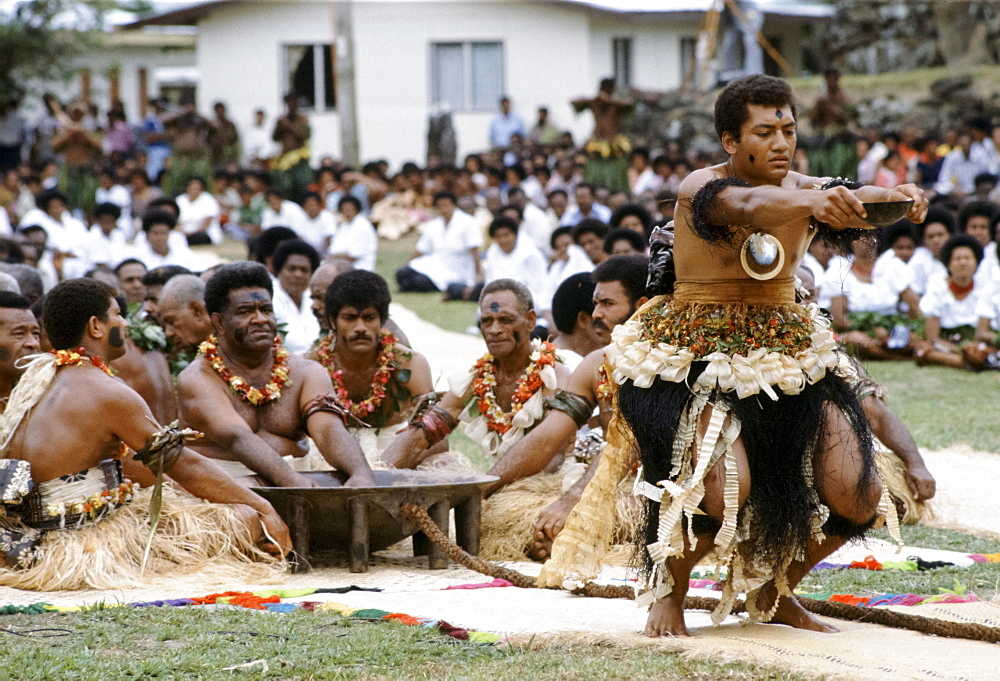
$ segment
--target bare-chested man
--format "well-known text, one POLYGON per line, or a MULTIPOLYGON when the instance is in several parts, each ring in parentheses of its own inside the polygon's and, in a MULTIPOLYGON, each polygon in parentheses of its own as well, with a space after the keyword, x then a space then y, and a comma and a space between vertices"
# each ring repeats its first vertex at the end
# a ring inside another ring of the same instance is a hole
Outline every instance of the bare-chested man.
POLYGON ((70 209, 82 209, 88 216, 94 211, 96 199, 97 181, 92 165, 102 152, 100 138, 94 133, 87 130, 83 125, 86 109, 84 103, 78 102, 69 107, 68 115, 63 113, 56 102, 58 120, 60 124, 60 130, 52 139, 52 149, 63 155, 64 161, 59 173, 59 188, 67 198, 67 204, 70 209))
POLYGON ((391 297, 386 281, 377 274, 361 270, 353 270, 340 275, 326 288, 324 306, 330 331, 308 355, 323 365, 329 373, 338 399, 351 414, 370 428, 351 427, 352 434, 358 439, 367 458, 373 464, 380 459, 380 454, 391 443, 414 399, 433 390, 430 367, 426 358, 402 344, 396 336, 385 329, 391 297))
POLYGON ((412 424, 413 428, 402 432, 383 455, 384 462, 399 468, 413 468, 434 453, 433 446, 442 441, 461 419, 466 434, 481 447, 486 456, 495 462, 543 418, 545 399, 568 383, 569 371, 556 359, 554 346, 548 343, 531 342, 530 335, 536 320, 531 294, 523 284, 510 279, 499 279, 485 285, 480 298, 481 330, 489 352, 476 362, 468 376, 450 379, 451 389, 440 401, 412 424))
MULTIPOLYGON (((804 308, 795 304, 793 274, 818 227, 836 241, 857 238, 848 228, 870 229, 863 201, 914 200, 906 217, 920 223, 928 206, 921 189, 908 185, 891 190, 868 187, 856 189, 790 171, 796 143, 796 112, 793 94, 785 82, 764 75, 732 81, 716 100, 715 121, 728 162, 692 173, 680 186, 673 253, 677 279, 672 297, 656 297, 616 331, 606 353, 616 385, 621 426, 628 428, 640 452, 649 519, 644 538, 648 583, 643 600, 652 605, 645 630, 649 636, 685 635, 683 604, 691 568, 714 546, 730 574, 715 620, 725 617, 737 590, 750 587, 746 602, 753 618, 821 631, 834 630, 805 611, 790 592, 814 564, 875 523, 889 503, 874 471, 870 432, 830 330, 816 308, 804 308), (737 516, 746 521, 737 534, 737 516), (697 541, 686 541, 689 528, 697 541)), ((563 534, 584 509, 574 510, 563 534)))
MULTIPOLYGON (((335 260, 321 264, 313 274, 310 282, 311 308, 319 323, 321 337, 331 332, 330 323, 325 310, 325 298, 327 290, 333 281, 340 275, 353 270, 352 265, 344 260, 335 260)), ((410 343, 405 333, 391 318, 387 317, 383 320, 383 328, 394 335, 401 345, 409 347, 410 343)))
POLYGON ((296 201, 300 200, 312 181, 313 175, 309 162, 310 153, 308 143, 311 136, 311 129, 307 117, 299 111, 299 96, 290 92, 284 99, 287 109, 285 114, 276 120, 272 138, 281 148, 281 153, 271 161, 271 166, 273 185, 282 195, 296 201))
MULTIPOLYGON (((111 514, 112 509, 102 508, 108 498, 119 504, 127 500, 117 498, 129 485, 122 477, 122 465, 127 476, 142 481, 152 478, 127 452, 143 450, 158 432, 158 425, 141 397, 122 382, 111 377, 100 359, 116 360, 125 353, 126 322, 111 287, 93 279, 73 279, 58 285, 48 294, 45 304, 46 333, 57 353, 35 358, 11 395, 0 425, 4 438, 0 445, 6 458, 28 462, 35 488, 17 519, 21 525, 6 525, 4 547, 8 563, 28 568, 38 557, 51 559, 50 554, 35 555, 39 531, 95 522, 111 514), (93 477, 104 492, 67 498, 69 482, 80 487, 93 477), (38 368, 54 364, 54 376, 38 368)), ((218 466, 189 449, 181 447, 174 462, 164 462, 169 476, 191 494, 212 502, 243 505, 253 510, 242 515, 256 536, 267 535, 278 543, 269 549, 285 553, 291 548, 286 527, 267 501, 231 480, 218 466)), ((97 560, 131 560, 134 553, 97 560)), ((94 556, 80 557, 81 562, 94 561, 94 556)), ((88 551, 106 550, 99 546, 91 546, 88 551)))
POLYGON ((614 191, 629 191, 628 175, 630 144, 627 138, 621 134, 621 119, 632 106, 630 102, 614 99, 615 80, 610 78, 601 80, 596 97, 578 99, 571 102, 575 110, 579 112, 589 109, 593 114, 595 126, 591 138, 583 148, 589 157, 583 175, 583 181, 605 187, 614 191))
POLYGON ((288 353, 278 343, 274 312, 271 300, 273 285, 267 270, 260 263, 240 262, 220 267, 206 285, 204 301, 217 337, 203 344, 198 358, 180 374, 176 385, 183 423, 204 433, 206 439, 195 448, 209 457, 223 462, 228 471, 258 476, 266 484, 285 487, 315 487, 313 482, 293 469, 292 463, 301 468, 308 450, 302 439, 309 434, 328 463, 349 476, 346 486, 372 486, 374 482, 363 453, 347 431, 338 408, 330 397, 333 391, 329 375, 320 364, 288 353))
POLYGON ((18 361, 41 350, 40 327, 30 308, 30 301, 19 294, 3 290, 0 294, 0 411, 5 409, 9 396, 24 370, 17 367, 18 361))

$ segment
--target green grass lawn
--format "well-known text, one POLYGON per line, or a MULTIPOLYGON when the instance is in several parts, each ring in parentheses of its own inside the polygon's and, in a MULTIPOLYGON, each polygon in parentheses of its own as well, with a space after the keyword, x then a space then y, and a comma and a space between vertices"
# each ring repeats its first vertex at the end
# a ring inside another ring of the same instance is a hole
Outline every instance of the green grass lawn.
POLYGON ((44 679, 110 681, 140 679, 392 679, 423 680, 452 679, 495 681, 603 679, 629 681, 664 679, 707 681, 718 679, 748 680, 805 678, 749 665, 689 661, 665 652, 566 646, 532 652, 505 644, 489 646, 461 642, 428 629, 383 622, 371 623, 347 620, 333 613, 298 610, 288 614, 164 607, 144 609, 119 608, 87 612, 5 617, 2 624, 5 633, 20 632, 25 636, 7 635, 0 650, 0 681, 36 681, 44 679))

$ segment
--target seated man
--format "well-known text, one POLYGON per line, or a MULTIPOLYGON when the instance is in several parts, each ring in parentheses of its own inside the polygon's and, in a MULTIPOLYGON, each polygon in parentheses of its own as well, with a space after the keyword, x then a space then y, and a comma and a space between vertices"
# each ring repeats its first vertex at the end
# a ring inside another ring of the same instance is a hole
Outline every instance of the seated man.
POLYGON ((303 436, 310 435, 327 463, 348 475, 347 486, 372 486, 374 482, 369 467, 356 441, 347 433, 343 419, 344 411, 336 404, 329 376, 320 364, 291 354, 281 346, 271 300, 273 284, 264 265, 239 261, 219 268, 205 287, 205 303, 216 335, 200 345, 199 356, 179 375, 177 385, 181 416, 187 426, 203 431, 206 437, 195 449, 218 462, 233 476, 259 475, 252 483, 286 487, 312 487, 314 482, 294 470, 291 464, 308 471, 303 436))
MULTIPOLYGON (((648 300, 645 293, 648 259, 644 256, 612 257, 593 271, 594 287, 593 327, 602 346, 583 359, 571 376, 564 396, 549 403, 550 409, 541 422, 492 466, 489 473, 501 479, 487 490, 488 499, 483 510, 483 534, 480 554, 491 559, 520 559, 527 552, 531 558, 546 559, 552 542, 595 471, 597 458, 588 462, 585 446, 574 452, 576 460, 588 465, 586 472, 564 492, 565 485, 571 482, 572 469, 565 470, 565 475, 553 476, 546 487, 541 479, 533 483, 526 479, 549 469, 581 426, 585 426, 595 407, 600 407, 600 426, 605 431, 611 419, 611 403, 607 400, 608 378, 603 370, 604 346, 611 340, 611 329, 625 321, 648 300), (519 516, 511 512, 516 506, 519 516)), ((630 486, 617 510, 618 524, 622 535, 631 533, 631 491, 630 486)), ((587 441, 599 435, 591 430, 587 441)), ((632 536, 622 536, 623 541, 629 541, 632 536)))
POLYGON ((485 286, 480 299, 481 330, 489 352, 476 362, 470 373, 449 379, 451 387, 439 403, 412 418, 408 429, 401 433, 383 455, 383 461, 398 468, 414 468, 434 453, 433 446, 442 441, 461 420, 465 424, 464 431, 493 463, 503 455, 543 418, 545 399, 567 383, 569 371, 558 362, 553 344, 530 340, 529 334, 535 325, 536 318, 530 293, 524 285, 511 279, 499 279, 485 286))
MULTIPOLYGON (((312 303, 312 311, 318 322, 320 330, 320 337, 317 341, 318 344, 331 331, 325 310, 325 296, 330 285, 339 275, 353 270, 353 266, 348 262, 341 260, 333 260, 319 266, 313 274, 310 283, 310 291, 312 303)), ((409 346, 410 344, 404 332, 392 319, 387 317, 383 322, 383 329, 393 334, 402 345, 409 346)), ((315 350, 316 344, 314 344, 313 351, 315 350)))
POLYGON ((172 339, 175 347, 195 349, 212 334, 213 328, 205 304, 204 294, 205 285, 200 277, 191 274, 174 276, 164 285, 160 293, 158 304, 158 317, 166 338, 172 339))
POLYGON ((0 407, 5 408, 10 395, 24 370, 17 367, 19 361, 25 357, 38 353, 41 347, 40 332, 39 325, 30 309, 30 304, 27 298, 19 294, 3 290, 0 294, 0 407))
POLYGON ((380 458, 381 452, 389 446, 415 399, 433 391, 430 366, 426 358, 402 344, 392 333, 384 329, 391 299, 387 284, 379 274, 362 270, 353 270, 338 276, 325 291, 326 324, 331 330, 307 356, 323 365, 330 375, 338 401, 354 418, 361 422, 360 427, 350 424, 349 430, 360 443, 367 459, 373 466, 380 458))
POLYGON ((595 285, 590 273, 578 273, 566 279, 555 292, 552 303, 552 315, 558 333, 552 342, 558 348, 558 355, 570 371, 574 371, 584 357, 594 350, 603 346, 593 325, 593 313, 594 307, 593 296, 595 285))
POLYGON ((73 279, 58 285, 47 295, 44 311, 47 335, 56 351, 36 356, 24 370, 0 420, 0 449, 9 473, 4 482, 5 513, 0 525, 1 567, 0 584, 31 589, 113 588, 140 582, 143 577, 175 577, 179 571, 230 568, 227 579, 248 579, 249 557, 264 557, 254 546, 261 535, 268 539, 263 548, 282 554, 290 549, 287 529, 268 502, 232 481, 219 467, 183 446, 186 434, 169 426, 160 429, 140 395, 113 377, 101 358, 116 359, 125 353, 125 322, 111 286, 92 279, 73 279), (154 478, 138 462, 163 471, 188 492, 207 501, 236 507, 206 505, 168 488, 164 489, 162 518, 151 547, 147 572, 142 573, 150 519, 139 503, 125 506, 139 491, 122 472, 145 484, 154 478))

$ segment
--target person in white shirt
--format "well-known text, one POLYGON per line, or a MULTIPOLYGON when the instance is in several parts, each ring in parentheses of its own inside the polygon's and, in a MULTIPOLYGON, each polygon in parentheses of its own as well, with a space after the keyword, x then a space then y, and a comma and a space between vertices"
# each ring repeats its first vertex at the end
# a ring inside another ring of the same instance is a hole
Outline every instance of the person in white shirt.
POLYGON ((81 261, 81 248, 87 233, 86 226, 69 212, 65 195, 57 190, 45 190, 36 196, 36 208, 30 210, 22 216, 19 224, 21 229, 35 225, 42 227, 47 235, 46 247, 50 250, 52 260, 57 263, 56 268, 59 272, 60 279, 81 277, 87 269, 81 261))
POLYGON ((1000 268, 997 261, 995 237, 997 220, 1000 215, 995 206, 987 201, 970 201, 963 206, 958 215, 958 233, 967 234, 975 238, 983 249, 983 258, 975 276, 977 281, 984 285, 995 283, 1000 279, 1000 268))
POLYGON ((632 151, 628 173, 631 195, 637 198, 648 191, 654 193, 660 189, 662 181, 650 165, 650 155, 648 149, 637 147, 632 151))
POLYGON ((926 340, 915 343, 914 358, 918 365, 938 365, 961 369, 965 367, 961 345, 974 340, 979 314, 978 303, 983 287, 977 287, 974 277, 976 270, 983 258, 983 249, 976 239, 966 234, 960 234, 951 237, 941 250, 941 259, 947 265, 948 274, 946 278, 933 278, 920 302, 920 308, 925 318, 925 330, 926 340))
POLYGON ((585 219, 596 219, 606 224, 610 221, 612 212, 608 207, 596 202, 595 189, 590 183, 580 183, 576 188, 574 193, 576 204, 569 207, 563 215, 560 221, 560 226, 575 226, 585 219))
POLYGON ((290 228, 301 235, 305 224, 308 220, 308 216, 300 205, 284 198, 280 191, 269 189, 265 194, 266 205, 261 216, 261 230, 276 226, 285 226, 290 228))
POLYGON ((112 203, 99 203, 94 212, 95 222, 86 235, 81 247, 80 256, 84 270, 89 270, 98 265, 105 265, 113 267, 126 258, 130 251, 125 232, 119 225, 119 220, 122 212, 120 207, 112 203))
POLYGON ((319 323, 312 311, 312 300, 309 294, 309 287, 312 274, 320 266, 320 258, 318 252, 301 238, 282 242, 275 251, 272 261, 277 281, 274 287, 273 302, 275 316, 280 329, 285 331, 284 346, 292 353, 302 355, 310 349, 320 333, 319 323))
POLYGON ((132 214, 131 209, 132 198, 131 193, 126 187, 116 182, 115 172, 113 168, 105 167, 101 171, 98 177, 98 187, 95 194, 96 204, 110 203, 119 207, 121 212, 119 226, 127 233, 131 225, 132 214))
MULTIPOLYGON (((501 216, 494 219, 489 226, 489 235, 493 242, 486 250, 484 260, 484 285, 498 279, 513 279, 525 285, 531 293, 534 301, 543 293, 546 270, 546 262, 545 258, 530 239, 519 233, 518 223, 509 217, 501 216)), ((478 299, 482 286, 477 286, 475 291, 466 297, 472 300, 478 299)))
POLYGON ((151 210, 144 216, 142 226, 143 233, 137 236, 132 255, 144 264, 148 270, 167 265, 175 265, 187 267, 191 264, 193 256, 183 235, 175 229, 177 220, 168 210, 151 210))
POLYGON ((254 124, 246 134, 244 146, 244 164, 249 167, 262 170, 266 168, 266 162, 278 153, 278 149, 272 138, 272 127, 266 120, 266 113, 262 108, 254 111, 254 124))
POLYGON ((397 282, 402 291, 423 292, 445 291, 451 283, 465 289, 483 278, 480 250, 483 245, 483 233, 474 218, 456 208, 457 199, 451 192, 439 192, 434 196, 433 205, 441 216, 421 225, 421 236, 416 245, 415 251, 408 265, 396 271, 397 282))
POLYGON ((221 210, 219 204, 214 197, 206 192, 206 183, 203 177, 193 177, 188 180, 185 193, 177 196, 176 201, 179 209, 178 222, 178 229, 186 236, 189 245, 196 245, 219 244, 222 240, 222 232, 219 220, 221 210))
POLYGON ((362 204, 356 197, 348 195, 340 199, 338 209, 343 219, 329 234, 328 254, 332 257, 350 262, 357 269, 375 271, 378 242, 377 234, 374 226, 361 212, 362 204))
POLYGON ((955 217, 949 209, 932 205, 924 222, 916 226, 918 237, 920 244, 915 250, 908 264, 913 274, 912 290, 919 296, 923 296, 926 292, 931 279, 935 277, 947 277, 947 270, 939 258, 941 250, 948 239, 955 231, 955 217))
POLYGON ((551 233, 555 227, 544 211, 535 204, 521 188, 515 187, 508 192, 508 200, 509 204, 517 207, 521 213, 520 217, 519 234, 521 238, 528 237, 547 259, 551 252, 550 241, 551 233))
POLYGON ((552 251, 540 300, 536 301, 536 306, 550 323, 550 328, 554 328, 554 321, 551 314, 552 301, 555 293, 563 282, 571 276, 580 273, 590 273, 594 268, 594 264, 583 249, 573 243, 573 228, 567 227, 559 227, 551 234, 550 243, 552 251))
POLYGON ((938 179, 934 186, 935 192, 960 200, 975 190, 975 179, 978 175, 989 172, 988 162, 983 156, 972 153, 972 137, 968 132, 964 132, 958 136, 958 146, 946 155, 942 164, 938 179))
POLYGON ((327 253, 331 234, 337 230, 337 220, 335 214, 325 208, 323 199, 318 192, 307 192, 302 198, 302 206, 304 217, 297 231, 301 238, 315 248, 321 256, 327 253))

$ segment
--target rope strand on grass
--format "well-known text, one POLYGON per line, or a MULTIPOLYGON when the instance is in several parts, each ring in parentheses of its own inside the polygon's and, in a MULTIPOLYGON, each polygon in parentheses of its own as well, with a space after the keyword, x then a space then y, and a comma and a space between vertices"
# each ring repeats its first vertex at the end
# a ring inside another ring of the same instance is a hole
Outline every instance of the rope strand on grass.
MULTIPOLYGON (((807 611, 827 617, 886 626, 944 637, 969 639, 994 643, 1000 642, 1000 628, 979 624, 954 622, 877 608, 866 608, 840 603, 798 597, 798 601, 807 611)), ((535 578, 471 555, 451 541, 438 527, 423 508, 415 504, 402 504, 401 509, 404 516, 417 524, 432 542, 446 553, 450 559, 473 571, 495 578, 504 579, 521 588, 538 588, 535 578)), ((589 582, 571 592, 581 596, 633 600, 636 594, 631 587, 619 585, 601 585, 589 582)), ((685 600, 684 609, 714 611, 720 601, 714 598, 688 596, 685 600)), ((733 608, 732 613, 745 612, 745 604, 737 602, 733 608)))

